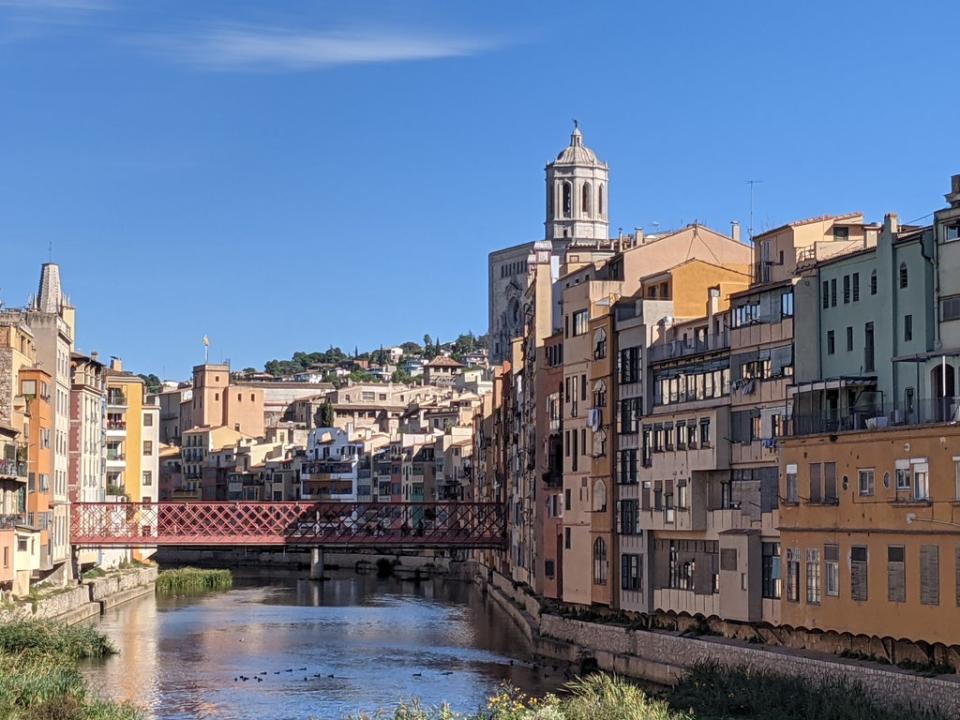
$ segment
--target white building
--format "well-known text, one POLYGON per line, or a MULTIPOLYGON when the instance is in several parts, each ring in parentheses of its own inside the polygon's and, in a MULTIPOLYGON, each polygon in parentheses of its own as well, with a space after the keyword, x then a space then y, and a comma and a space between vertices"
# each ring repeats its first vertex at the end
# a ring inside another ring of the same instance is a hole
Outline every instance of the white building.
POLYGON ((303 462, 301 470, 301 499, 306 500, 327 500, 347 502, 355 502, 357 498, 358 464, 363 448, 363 441, 350 441, 350 430, 333 427, 324 427, 312 430, 308 438, 307 459, 303 462))

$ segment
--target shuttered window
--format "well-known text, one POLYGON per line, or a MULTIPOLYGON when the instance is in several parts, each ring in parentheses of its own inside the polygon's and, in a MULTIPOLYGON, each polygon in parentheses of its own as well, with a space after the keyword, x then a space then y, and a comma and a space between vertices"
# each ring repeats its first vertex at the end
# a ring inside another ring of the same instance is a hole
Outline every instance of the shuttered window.
POLYGON ((939 545, 922 545, 920 549, 920 598, 921 604, 930 605, 939 605, 939 545))
POLYGON ((827 596, 839 596, 839 545, 824 545, 825 577, 825 591, 827 596))
POLYGON ((821 577, 820 558, 819 549, 808 549, 806 552, 806 598, 808 604, 819 604, 821 601, 821 577))
POLYGON ((888 584, 888 602, 906 602, 905 556, 905 548, 902 546, 888 546, 887 576, 888 584))
POLYGON ((809 497, 809 502, 814 503, 820 503, 822 496, 822 485, 821 478, 822 466, 818 463, 809 463, 810 480, 809 497))
POLYGON ((851 598, 855 601, 866 601, 868 598, 868 551, 866 546, 853 546, 851 549, 851 598))
POLYGON ((738 554, 736 549, 722 549, 720 555, 721 570, 736 572, 738 569, 738 554))
POLYGON ((836 471, 836 462, 828 462, 823 465, 824 489, 824 501, 828 503, 836 502, 837 498, 836 471))
POLYGON ((955 547, 955 574, 956 596, 956 602, 958 607, 960 607, 960 546, 955 547))

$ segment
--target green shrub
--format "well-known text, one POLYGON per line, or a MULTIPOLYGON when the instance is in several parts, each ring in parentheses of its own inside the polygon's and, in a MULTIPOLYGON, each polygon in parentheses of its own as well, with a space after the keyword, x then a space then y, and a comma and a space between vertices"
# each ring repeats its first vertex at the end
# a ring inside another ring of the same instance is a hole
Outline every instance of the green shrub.
POLYGON ((115 650, 107 638, 91 626, 67 625, 49 621, 30 620, 0 624, 0 653, 17 655, 25 653, 33 653, 74 660, 89 658, 101 658, 114 654, 115 650))
POLYGON ((232 587, 233 583, 232 573, 228 570, 207 570, 188 567, 178 569, 161 571, 156 582, 156 590, 158 594, 170 596, 199 594, 203 593, 228 590, 232 587))

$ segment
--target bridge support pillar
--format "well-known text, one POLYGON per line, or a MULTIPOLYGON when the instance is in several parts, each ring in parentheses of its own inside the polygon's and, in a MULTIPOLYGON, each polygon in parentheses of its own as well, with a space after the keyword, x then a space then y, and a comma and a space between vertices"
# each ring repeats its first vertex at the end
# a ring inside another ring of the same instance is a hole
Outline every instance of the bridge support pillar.
POLYGON ((310 572, 309 576, 311 580, 322 580, 324 571, 324 556, 322 548, 312 548, 311 553, 310 572))

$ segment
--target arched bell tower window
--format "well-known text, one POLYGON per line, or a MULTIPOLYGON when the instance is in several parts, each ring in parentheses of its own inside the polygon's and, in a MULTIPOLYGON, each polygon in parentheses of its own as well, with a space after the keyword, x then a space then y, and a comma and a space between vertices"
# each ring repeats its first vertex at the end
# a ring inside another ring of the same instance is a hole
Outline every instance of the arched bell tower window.
POLYGON ((568 182, 564 182, 562 188, 562 211, 563 217, 568 218, 572 216, 572 185, 568 182))
POLYGON ((581 196, 581 206, 582 216, 589 217, 591 213, 591 186, 589 182, 585 182, 582 187, 581 196))
POLYGON ((600 184, 598 187, 598 189, 597 215, 602 218, 604 213, 604 185, 600 184))

